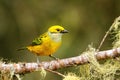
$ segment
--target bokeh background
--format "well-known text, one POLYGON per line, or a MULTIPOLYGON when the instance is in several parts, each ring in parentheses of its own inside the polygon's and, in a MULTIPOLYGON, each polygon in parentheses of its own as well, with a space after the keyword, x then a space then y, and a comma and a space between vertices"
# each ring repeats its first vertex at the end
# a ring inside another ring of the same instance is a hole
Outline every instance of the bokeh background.
MULTIPOLYGON (((15 50, 19 48, 30 44, 33 39, 46 31, 47 31, 48 27, 52 25, 60 25, 65 27, 69 32, 69 33, 64 35, 63 38, 63 43, 59 50, 54 55, 57 57, 61 58, 65 58, 79 55, 84 51, 85 51, 89 44, 93 43, 93 46, 97 48, 102 38, 105 34, 105 33, 109 28, 114 20, 114 19, 120 15, 120 0, 0 0, 0 57, 9 60, 7 61, 18 62, 35 62, 36 60, 36 56, 27 51, 17 51, 15 50)), ((101 50, 110 49, 112 46, 112 41, 111 37, 108 37, 102 47, 101 50)), ((22 79, 25 80, 39 80, 39 74, 35 73, 34 74, 32 73, 33 74, 28 74, 22 79)), ((58 76, 51 73, 48 73, 45 79, 46 80, 61 80, 61 77, 58 76)), ((76 72, 74 69, 76 68, 67 68, 65 69, 57 70, 63 73, 72 72, 76 72)), ((48 57, 40 57, 41 62, 42 61, 47 61, 52 60, 48 57)))

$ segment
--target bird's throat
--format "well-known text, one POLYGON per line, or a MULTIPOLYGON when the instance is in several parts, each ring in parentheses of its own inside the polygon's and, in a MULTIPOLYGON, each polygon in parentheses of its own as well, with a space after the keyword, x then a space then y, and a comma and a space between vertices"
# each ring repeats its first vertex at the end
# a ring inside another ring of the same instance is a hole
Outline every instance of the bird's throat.
POLYGON ((56 42, 60 42, 62 38, 62 34, 60 33, 47 33, 49 34, 51 39, 56 42))

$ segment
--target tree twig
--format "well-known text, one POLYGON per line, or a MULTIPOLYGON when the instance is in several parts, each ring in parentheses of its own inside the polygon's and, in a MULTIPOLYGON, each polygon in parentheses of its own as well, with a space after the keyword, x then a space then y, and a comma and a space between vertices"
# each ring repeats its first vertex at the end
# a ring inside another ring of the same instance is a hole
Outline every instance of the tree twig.
MULTIPOLYGON (((114 25, 115 27, 117 22, 118 22, 119 19, 120 21, 120 16, 116 18, 111 26, 104 36, 97 49, 97 51, 99 51, 104 42, 106 38, 110 32, 114 27, 114 25)), ((118 24, 117 25, 118 27, 118 24)))
POLYGON ((45 69, 45 70, 53 73, 59 75, 63 77, 64 77, 66 76, 56 71, 51 70, 49 69, 45 69))

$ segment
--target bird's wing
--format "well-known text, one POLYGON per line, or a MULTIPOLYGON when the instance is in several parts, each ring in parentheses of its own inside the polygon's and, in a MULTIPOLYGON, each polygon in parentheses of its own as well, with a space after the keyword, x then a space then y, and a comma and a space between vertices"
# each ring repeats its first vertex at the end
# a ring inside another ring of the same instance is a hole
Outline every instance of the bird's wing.
POLYGON ((31 45, 33 46, 36 45, 40 45, 42 43, 42 39, 38 37, 39 38, 36 38, 33 40, 31 45))
POLYGON ((33 46, 36 45, 41 45, 43 43, 43 39, 45 35, 46 37, 46 33, 45 33, 41 35, 37 38, 36 38, 33 40, 31 45, 33 46))

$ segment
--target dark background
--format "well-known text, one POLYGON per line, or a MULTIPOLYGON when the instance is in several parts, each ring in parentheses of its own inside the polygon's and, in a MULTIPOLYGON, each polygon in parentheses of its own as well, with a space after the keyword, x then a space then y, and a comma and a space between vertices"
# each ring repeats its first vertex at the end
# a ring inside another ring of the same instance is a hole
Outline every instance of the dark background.
MULTIPOLYGON (((65 27, 69 32, 69 33, 64 35, 63 38, 63 43, 59 50, 54 55, 57 57, 61 58, 65 58, 79 55, 84 51, 85 51, 88 45, 92 43, 94 47, 96 47, 97 48, 102 38, 105 34, 105 33, 109 28, 113 22, 115 18, 119 16, 120 14, 120 0, 0 0, 0 57, 9 60, 7 61, 18 62, 35 62, 36 60, 36 56, 32 54, 28 51, 21 51, 19 52, 15 50, 19 48, 27 45, 30 44, 33 39, 43 33, 46 32, 49 27, 53 25, 60 25, 65 27)), ((105 42, 101 49, 101 50, 110 49, 112 46, 112 38, 108 37, 105 42)), ((36 73, 31 75, 30 74, 25 76, 23 80, 39 80, 39 74, 36 73)), ((61 80, 61 77, 55 75, 50 73, 48 73, 46 78, 44 79, 47 80, 61 80)), ((62 73, 72 72, 72 67, 67 69, 64 69, 58 70, 62 73)), ((52 60, 48 57, 40 57, 41 62, 42 61, 47 61, 52 60)))

